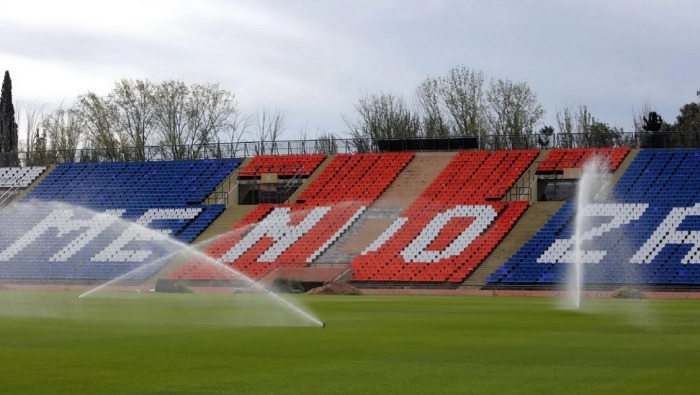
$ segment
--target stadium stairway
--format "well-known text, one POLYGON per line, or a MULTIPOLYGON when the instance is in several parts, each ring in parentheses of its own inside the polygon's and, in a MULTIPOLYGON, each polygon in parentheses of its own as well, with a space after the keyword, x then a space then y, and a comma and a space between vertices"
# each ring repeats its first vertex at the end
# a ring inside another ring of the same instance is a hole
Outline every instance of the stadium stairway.
POLYGON ((466 280, 461 287, 467 289, 479 289, 485 285, 487 277, 512 257, 561 207, 565 203, 562 201, 555 201, 551 202, 538 202, 532 203, 510 232, 486 259, 466 280))
POLYGON ((457 152, 417 152, 414 158, 398 176, 385 192, 370 206, 373 208, 397 208, 404 209, 408 208, 424 189, 428 187, 440 173, 450 162, 455 156, 457 152))

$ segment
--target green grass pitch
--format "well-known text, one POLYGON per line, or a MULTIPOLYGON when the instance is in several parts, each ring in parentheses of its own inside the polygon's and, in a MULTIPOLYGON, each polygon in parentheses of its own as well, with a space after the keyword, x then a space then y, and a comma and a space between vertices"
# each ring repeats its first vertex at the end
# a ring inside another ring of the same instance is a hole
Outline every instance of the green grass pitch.
POLYGON ((146 294, 107 295, 79 300, 75 292, 41 292, 1 291, 0 298, 0 394, 26 394, 337 394, 392 393, 577 394, 694 394, 700 391, 700 301, 642 300, 585 300, 583 313, 558 309, 556 300, 545 298, 426 296, 297 296, 293 299, 326 323, 327 328, 277 325, 295 324, 293 317, 266 321, 265 313, 279 308, 257 295, 146 294))

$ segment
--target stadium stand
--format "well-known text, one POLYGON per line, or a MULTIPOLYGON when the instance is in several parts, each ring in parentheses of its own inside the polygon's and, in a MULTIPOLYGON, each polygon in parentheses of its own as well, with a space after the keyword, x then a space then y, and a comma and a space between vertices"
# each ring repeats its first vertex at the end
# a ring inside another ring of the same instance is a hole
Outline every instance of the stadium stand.
MULTIPOLYGON (((182 242, 190 242, 226 208, 222 205, 204 205, 203 201, 229 173, 240 164, 240 160, 191 160, 187 161, 90 163, 60 164, 23 198, 22 204, 0 212, 2 224, 13 230, 0 233, 0 278, 27 280, 108 280, 137 268, 167 253, 159 241, 169 235, 182 242), (144 225, 157 231, 149 231, 132 224, 144 225)), ((150 270, 145 270, 137 277, 146 278, 159 268, 155 266, 150 270)))
POLYGON ((29 166, 27 167, 0 167, 0 188, 26 188, 42 174, 46 170, 46 166, 29 166))
MULTIPOLYGON (((336 154, 319 175, 299 196, 296 204, 281 204, 277 205, 261 204, 225 235, 207 248, 206 253, 255 280, 278 267, 292 267, 307 266, 335 241, 390 184, 413 157, 414 153, 369 153, 365 154, 336 154)), ((194 260, 171 275, 170 279, 195 280, 218 280, 227 279, 219 271, 199 260, 194 260)))
POLYGON ((591 158, 595 156, 608 162, 611 171, 616 170, 630 151, 630 147, 620 147, 612 148, 604 147, 602 148, 578 148, 562 149, 564 148, 551 149, 544 161, 540 162, 537 168, 537 173, 561 173, 566 168, 579 168, 591 158))
MULTIPOLYGON (((700 284, 700 220, 700 182, 696 179, 700 166, 700 151, 694 150, 675 149, 671 150, 643 150, 638 154, 612 190, 609 201, 592 203, 584 212, 591 225, 583 234, 582 254, 584 266, 583 277, 587 287, 607 288, 633 284, 660 287, 679 287, 700 284)), ((514 286, 553 286, 564 281, 567 269, 575 259, 572 252, 576 204, 575 200, 570 200, 511 258, 487 279, 487 287, 514 286)))
POLYGON ((309 154, 307 155, 299 154, 293 155, 261 155, 254 157, 248 165, 241 169, 239 173, 239 177, 254 177, 259 176, 263 173, 275 173, 279 176, 283 177, 294 176, 298 172, 300 176, 306 177, 310 176, 326 157, 326 154, 309 154))
POLYGON ((460 283, 482 262, 509 231, 528 206, 526 201, 508 203, 502 200, 511 187, 533 162, 538 154, 537 150, 518 151, 461 151, 423 192, 377 240, 352 261, 353 273, 350 281, 361 283, 389 282, 394 283, 460 283))

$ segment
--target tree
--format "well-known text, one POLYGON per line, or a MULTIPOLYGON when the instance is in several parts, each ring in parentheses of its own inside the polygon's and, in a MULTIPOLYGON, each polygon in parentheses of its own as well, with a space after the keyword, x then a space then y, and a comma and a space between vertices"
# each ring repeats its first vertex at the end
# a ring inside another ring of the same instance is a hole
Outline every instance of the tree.
POLYGON ((318 136, 315 145, 315 153, 320 153, 329 155, 336 154, 338 149, 335 135, 331 133, 323 133, 318 136))
POLYGON ((622 128, 615 127, 599 121, 594 118, 587 135, 587 147, 611 147, 620 146, 620 140, 624 132, 622 128))
POLYGON ((432 78, 428 78, 420 84, 416 90, 415 98, 421 120, 422 135, 426 137, 448 137, 451 133, 450 126, 445 116, 443 108, 443 102, 439 80, 432 78))
MULTIPOLYGON (((12 82, 10 76, 9 71, 5 71, 0 94, 0 154, 16 153, 18 146, 18 127, 15 118, 15 112, 12 97, 12 82)), ((18 165, 18 159, 16 155, 3 155, 2 164, 7 166, 18 165)))
POLYGON ((247 135, 252 124, 252 117, 249 115, 243 115, 237 111, 230 116, 228 126, 222 131, 216 135, 217 152, 215 157, 219 158, 226 157, 242 157, 245 153, 238 154, 238 150, 244 136, 247 135))
POLYGON ((586 105, 579 105, 576 109, 566 106, 557 110, 556 115, 556 119, 559 131, 559 137, 560 147, 567 148, 581 147, 585 146, 586 134, 589 132, 594 120, 586 105))
MULTIPOLYGON (((28 158, 31 158, 31 152, 33 151, 35 144, 35 138, 38 136, 39 128, 43 115, 45 105, 40 105, 35 101, 22 105, 21 108, 24 113, 24 117, 26 124, 23 128, 25 132, 26 144, 26 149, 28 158)), ((32 164, 30 160, 28 164, 32 164)))
POLYGON ((538 139, 537 141, 540 149, 545 149, 550 147, 555 130, 552 126, 543 126, 538 133, 538 139))
POLYGON ((146 160, 145 146, 150 143, 154 143, 151 139, 153 132, 154 113, 155 109, 153 105, 154 84, 146 80, 131 80, 123 79, 117 83, 110 96, 112 102, 117 110, 117 124, 120 130, 126 138, 126 144, 122 143, 122 147, 131 147, 131 151, 124 151, 125 160, 146 160))
POLYGON ((453 134, 460 136, 477 136, 482 137, 485 120, 485 107, 483 86, 484 84, 484 74, 480 71, 472 70, 463 66, 458 66, 449 70, 446 76, 440 77, 438 81, 439 91, 443 101, 451 117, 451 123, 453 130, 453 134))
POLYGON ((524 83, 516 83, 509 80, 498 79, 492 81, 486 93, 487 112, 486 117, 488 125, 489 142, 484 145, 492 149, 513 149, 529 147, 532 145, 530 141, 535 127, 546 113, 537 100, 536 94, 524 83))
POLYGON ((367 152, 371 150, 371 143, 379 139, 391 139, 414 138, 420 135, 421 126, 419 117, 408 108, 403 98, 390 93, 382 93, 378 95, 367 95, 361 98, 355 106, 355 111, 359 119, 352 121, 346 118, 345 122, 349 129, 357 151, 362 152, 367 152))
MULTIPOLYGON (((585 105, 580 105, 576 109, 566 106, 557 110, 556 118, 559 129, 559 145, 563 148, 586 147, 584 148, 597 147, 610 147, 623 145, 623 128, 611 126, 596 119, 585 105)), ((624 142, 626 144, 630 142, 624 142)))
POLYGON ((187 145, 195 139, 191 134, 194 131, 188 123, 188 108, 190 92, 189 88, 183 82, 177 81, 166 81, 154 88, 152 105, 154 106, 153 117, 154 115, 153 124, 160 145, 164 146, 169 152, 169 157, 176 160, 181 159, 186 159, 189 151, 187 145))
POLYGON ((127 144, 126 140, 126 136, 121 134, 117 125, 118 117, 118 111, 116 107, 109 97, 101 97, 91 91, 86 94, 79 96, 74 106, 73 112, 77 116, 81 126, 85 132, 85 138, 88 146, 93 149, 94 155, 93 160, 102 160, 115 161, 124 160, 121 149, 122 143, 127 144))
MULTIPOLYGON (((207 84, 205 85, 193 85, 190 89, 190 93, 187 103, 186 110, 188 129, 188 135, 192 139, 185 142, 192 146, 192 157, 197 158, 209 156, 205 153, 207 148, 213 146, 220 134, 238 135, 235 140, 240 141, 241 131, 235 130, 239 126, 238 108, 234 95, 230 92, 219 88, 219 84, 207 84)), ((283 130, 283 122, 278 126, 279 130, 274 135, 275 142, 283 130)), ((283 111, 282 118, 278 121, 283 121, 283 111)))
POLYGON ((32 141, 32 145, 30 149, 28 160, 30 164, 35 165, 42 165, 51 164, 47 161, 47 157, 46 150, 47 149, 46 142, 46 137, 45 132, 42 134, 40 134, 38 127, 32 141))
POLYGON ((48 150, 54 158, 49 159, 59 163, 71 163, 76 161, 76 155, 82 134, 82 126, 78 115, 74 110, 59 108, 52 113, 45 116, 42 122, 42 126, 46 134, 46 138, 49 148, 48 150))
POLYGON ((661 116, 654 111, 650 111, 648 115, 643 117, 643 129, 650 132, 659 132, 663 126, 664 122, 661 116))
POLYGON ((256 126, 258 143, 256 146, 256 155, 273 154, 276 152, 276 143, 283 132, 285 128, 285 112, 277 108, 273 109, 268 107, 264 107, 256 115, 256 126))
POLYGON ((684 105, 680 110, 680 114, 676 118, 676 122, 673 126, 674 131, 693 132, 700 131, 700 104, 692 102, 684 105))
POLYGON ((224 154, 221 145, 222 139, 239 142, 248 120, 241 122, 235 97, 231 92, 219 88, 219 84, 187 85, 180 81, 166 81, 156 84, 147 80, 122 80, 116 84, 114 89, 104 97, 91 92, 78 97, 74 110, 86 132, 86 143, 96 154, 94 159, 119 160, 147 160, 146 145, 159 145, 166 148, 161 152, 163 157, 174 159, 220 157, 224 154))

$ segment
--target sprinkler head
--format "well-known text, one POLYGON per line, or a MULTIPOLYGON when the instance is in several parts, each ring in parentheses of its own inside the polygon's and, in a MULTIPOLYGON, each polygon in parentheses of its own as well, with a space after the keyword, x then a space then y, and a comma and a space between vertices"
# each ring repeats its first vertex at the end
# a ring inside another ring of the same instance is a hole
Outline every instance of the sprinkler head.
POLYGON ((326 327, 326 323, 322 323, 322 328, 325 328, 326 327))

